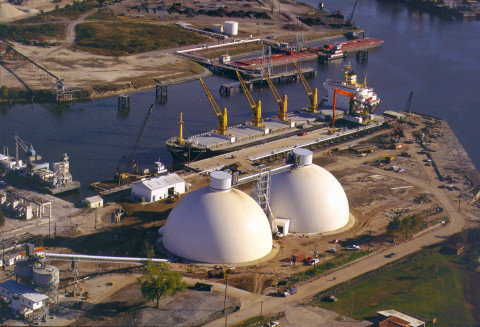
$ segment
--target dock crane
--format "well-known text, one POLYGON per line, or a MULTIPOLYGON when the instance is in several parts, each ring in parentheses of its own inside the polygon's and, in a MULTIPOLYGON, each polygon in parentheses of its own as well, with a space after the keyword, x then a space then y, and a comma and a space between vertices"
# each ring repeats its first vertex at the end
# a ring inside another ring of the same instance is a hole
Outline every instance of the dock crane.
POLYGON ((220 106, 219 106, 208 87, 202 78, 199 78, 200 83, 204 91, 204 92, 208 99, 214 112, 217 117, 219 123, 218 130, 219 134, 224 135, 226 135, 228 126, 228 112, 226 107, 221 110, 220 106))
POLYGON ((349 25, 353 26, 353 20, 354 16, 359 0, 356 0, 353 7, 349 17, 346 21, 346 24, 349 25))
POLYGON ((262 107, 261 100, 255 101, 245 81, 238 70, 236 70, 236 74, 239 81, 244 94, 250 106, 250 108, 253 114, 252 124, 256 127, 263 127, 262 116, 262 107))
POLYGON ((343 95, 348 97, 352 100, 353 100, 355 96, 352 92, 346 91, 342 89, 336 88, 333 89, 332 109, 332 128, 335 128, 336 112, 336 108, 337 94, 343 95))
POLYGON ((406 103, 406 112, 411 113, 411 109, 413 96, 414 92, 412 90, 409 94, 409 96, 406 103))
POLYGON ((315 113, 318 109, 318 88, 314 88, 312 89, 306 79, 302 71, 298 62, 294 62, 294 65, 297 71, 298 75, 299 78, 301 82, 310 101, 310 107, 308 108, 311 112, 315 113))
POLYGON ((27 156, 27 162, 30 163, 37 160, 41 160, 41 156, 38 155, 32 144, 25 141, 17 135, 14 136, 14 137, 16 148, 16 157, 15 157, 17 164, 20 160, 19 155, 19 150, 21 149, 27 156))
POLYGON ((140 129, 130 152, 128 155, 121 158, 117 165, 117 172, 116 177, 120 185, 124 181, 131 177, 138 177, 134 174, 139 175, 139 166, 137 160, 135 159, 136 153, 145 129, 147 123, 151 115, 154 105, 153 103, 148 109, 140 129), (121 165, 122 161, 128 166, 124 169, 121 169, 121 165), (135 169, 131 174, 131 168, 135 169))
POLYGON ((282 97, 278 91, 278 90, 270 78, 268 71, 264 68, 262 68, 262 74, 268 85, 277 104, 279 108, 278 116, 281 121, 287 121, 288 103, 288 97, 285 93, 282 97))

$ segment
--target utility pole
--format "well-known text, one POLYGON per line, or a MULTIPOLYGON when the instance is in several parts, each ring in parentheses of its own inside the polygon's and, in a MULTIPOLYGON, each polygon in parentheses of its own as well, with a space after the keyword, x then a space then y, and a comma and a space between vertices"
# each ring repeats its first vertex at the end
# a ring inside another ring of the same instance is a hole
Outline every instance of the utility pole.
POLYGON ((225 327, 228 327, 228 315, 226 309, 227 297, 228 279, 228 273, 226 269, 224 268, 223 268, 225 283, 224 303, 224 313, 225 323, 225 327))

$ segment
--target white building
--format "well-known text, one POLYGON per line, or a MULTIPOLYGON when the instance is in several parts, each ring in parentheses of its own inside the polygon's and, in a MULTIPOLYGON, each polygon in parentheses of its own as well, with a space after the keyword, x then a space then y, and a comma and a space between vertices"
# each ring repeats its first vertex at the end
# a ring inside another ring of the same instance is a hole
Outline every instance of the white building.
POLYGON ((48 296, 37 292, 27 286, 17 283, 11 279, 0 284, 0 298, 7 302, 10 308, 24 317, 29 317, 40 311, 43 311, 47 305, 48 296))
POLYGON ((85 203, 88 208, 100 208, 104 206, 103 198, 97 195, 98 196, 93 196, 85 198, 85 203))
POLYGON ((169 196, 173 196, 185 193, 186 187, 185 180, 173 172, 172 174, 165 175, 143 180, 132 185, 131 193, 133 197, 142 201, 143 202, 152 202, 162 200, 168 198, 169 196))

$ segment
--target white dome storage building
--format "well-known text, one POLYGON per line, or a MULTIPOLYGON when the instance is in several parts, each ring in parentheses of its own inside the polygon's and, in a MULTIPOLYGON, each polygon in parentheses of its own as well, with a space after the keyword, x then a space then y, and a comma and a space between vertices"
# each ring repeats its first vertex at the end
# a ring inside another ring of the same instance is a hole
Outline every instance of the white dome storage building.
POLYGON ((176 255, 193 261, 218 264, 224 263, 235 264, 257 260, 269 254, 272 249, 272 235, 269 221, 260 206, 247 194, 231 187, 232 175, 219 171, 211 172, 210 186, 191 192, 172 210, 162 231, 163 245, 168 251, 176 255))
POLYGON ((290 223, 289 231, 295 233, 322 233, 334 231, 347 225, 350 217, 348 200, 342 186, 332 174, 325 169, 312 163, 312 152, 306 149, 297 148, 293 152, 296 163, 292 170, 271 176, 270 206, 276 218, 288 219, 290 223))

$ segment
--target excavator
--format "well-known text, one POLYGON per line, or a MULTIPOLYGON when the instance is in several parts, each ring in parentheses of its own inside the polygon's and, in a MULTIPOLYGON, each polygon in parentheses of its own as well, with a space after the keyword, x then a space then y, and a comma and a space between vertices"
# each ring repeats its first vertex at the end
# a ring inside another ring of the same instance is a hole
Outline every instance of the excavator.
POLYGON ((255 101, 247 85, 240 72, 237 69, 236 74, 238 79, 240 83, 241 87, 253 114, 252 124, 256 127, 262 127, 264 126, 262 116, 262 107, 261 100, 255 101))
POLYGON ((204 91, 204 92, 208 99, 214 112, 217 117, 219 126, 218 127, 218 133, 221 135, 227 135, 228 123, 228 112, 226 107, 222 110, 213 96, 213 95, 206 84, 202 78, 199 78, 200 83, 204 91))
POLYGON ((278 91, 278 90, 270 78, 270 74, 263 66, 262 70, 262 74, 268 85, 277 104, 279 108, 278 117, 281 121, 287 121, 288 103, 288 97, 285 93, 282 97, 278 91))
POLYGON ((315 113, 318 109, 319 104, 318 103, 318 88, 314 88, 312 89, 306 79, 302 71, 298 62, 294 62, 294 65, 297 71, 298 75, 299 78, 301 82, 310 101, 310 106, 308 109, 310 112, 315 113))

